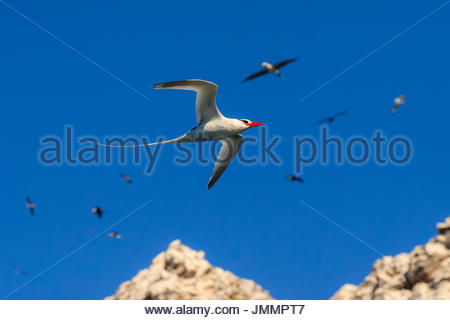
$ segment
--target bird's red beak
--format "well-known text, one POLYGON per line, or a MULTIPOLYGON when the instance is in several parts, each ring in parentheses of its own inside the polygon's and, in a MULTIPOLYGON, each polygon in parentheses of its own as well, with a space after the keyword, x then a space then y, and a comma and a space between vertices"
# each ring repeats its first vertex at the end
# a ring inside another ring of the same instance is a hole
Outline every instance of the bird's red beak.
POLYGON ((264 123, 256 122, 251 122, 247 124, 248 127, 252 127, 264 125, 264 123))

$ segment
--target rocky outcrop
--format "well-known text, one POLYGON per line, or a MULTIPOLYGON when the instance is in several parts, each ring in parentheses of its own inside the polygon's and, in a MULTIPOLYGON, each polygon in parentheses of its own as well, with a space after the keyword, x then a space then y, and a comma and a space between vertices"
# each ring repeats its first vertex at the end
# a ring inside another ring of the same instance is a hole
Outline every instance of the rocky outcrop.
POLYGON ((272 299, 268 292, 251 280, 241 279, 229 272, 217 267, 213 267, 204 257, 204 251, 195 251, 175 240, 169 245, 168 250, 157 255, 149 268, 141 270, 132 280, 122 283, 116 293, 107 299, 121 300, 125 299, 142 300, 147 299, 156 300, 167 299, 171 300, 176 299, 272 299))
POLYGON ((450 216, 445 222, 437 224, 438 235, 423 246, 417 246, 410 254, 402 253, 394 257, 387 256, 377 260, 373 267, 371 272, 359 286, 348 284, 343 286, 331 299, 444 299, 450 299, 450 216))

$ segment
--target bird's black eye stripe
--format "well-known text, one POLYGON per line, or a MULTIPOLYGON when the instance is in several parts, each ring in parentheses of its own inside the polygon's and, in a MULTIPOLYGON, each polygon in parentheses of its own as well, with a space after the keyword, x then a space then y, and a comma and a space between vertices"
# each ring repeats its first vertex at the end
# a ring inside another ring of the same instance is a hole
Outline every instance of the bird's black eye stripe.
POLYGON ((248 124, 249 121, 248 120, 240 119, 238 119, 246 124, 248 124))

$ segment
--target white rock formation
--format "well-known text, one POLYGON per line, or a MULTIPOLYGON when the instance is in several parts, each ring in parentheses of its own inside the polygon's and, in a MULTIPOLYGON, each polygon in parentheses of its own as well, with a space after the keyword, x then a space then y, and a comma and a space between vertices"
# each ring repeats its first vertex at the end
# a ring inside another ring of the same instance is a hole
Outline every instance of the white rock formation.
POLYGON ((359 286, 348 284, 344 285, 340 289, 331 299, 343 299, 347 300, 356 299, 450 299, 450 217, 443 223, 438 223, 437 228, 439 234, 425 245, 415 247, 410 254, 402 253, 394 257, 388 256, 382 258, 376 261, 371 272, 359 286))
POLYGON ((175 240, 169 246, 168 250, 157 255, 149 268, 142 270, 130 281, 122 283, 116 293, 107 299, 121 300, 126 299, 140 300, 149 299, 154 300, 167 299, 171 300, 176 299, 272 299, 268 292, 251 280, 241 279, 229 272, 217 267, 213 267, 204 257, 204 251, 195 251, 175 240))

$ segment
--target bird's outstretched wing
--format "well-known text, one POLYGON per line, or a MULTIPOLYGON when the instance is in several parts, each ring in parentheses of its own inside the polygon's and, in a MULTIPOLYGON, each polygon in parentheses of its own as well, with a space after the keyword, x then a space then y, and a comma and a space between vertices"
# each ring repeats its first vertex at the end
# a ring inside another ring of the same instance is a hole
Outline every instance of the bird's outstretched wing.
POLYGON ((217 85, 211 82, 202 80, 192 79, 194 80, 188 80, 174 81, 157 84, 152 87, 158 89, 172 89, 189 90, 197 92, 196 103, 196 116, 198 123, 206 122, 212 119, 219 117, 223 117, 216 105, 216 95, 218 87, 217 85))
POLYGON ((235 156, 239 149, 242 143, 243 139, 243 135, 237 135, 221 140, 222 144, 219 154, 216 161, 212 175, 208 183, 208 190, 212 187, 220 177, 235 156))
POLYGON ((267 69, 263 69, 257 72, 252 74, 243 80, 241 81, 244 82, 250 80, 263 75, 269 72, 267 69))
POLYGON ((297 60, 297 58, 294 58, 286 60, 280 62, 273 65, 276 69, 280 68, 297 60))
POLYGON ((320 124, 327 123, 325 122, 331 123, 338 117, 343 116, 347 114, 347 111, 342 111, 333 115, 322 119, 316 122, 316 124, 320 124))
POLYGON ((346 115, 347 113, 347 111, 341 111, 333 115, 334 119, 335 118, 346 115))
POLYGON ((400 104, 399 103, 395 103, 392 108, 392 113, 396 113, 398 108, 400 104))
POLYGON ((327 117, 325 118, 324 118, 315 122, 317 123, 315 124, 319 125, 325 123, 334 121, 333 120, 333 118, 331 117, 327 117))

